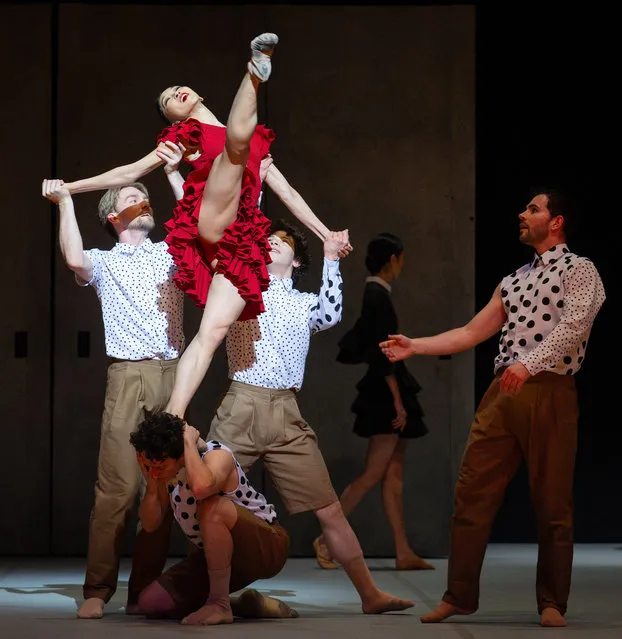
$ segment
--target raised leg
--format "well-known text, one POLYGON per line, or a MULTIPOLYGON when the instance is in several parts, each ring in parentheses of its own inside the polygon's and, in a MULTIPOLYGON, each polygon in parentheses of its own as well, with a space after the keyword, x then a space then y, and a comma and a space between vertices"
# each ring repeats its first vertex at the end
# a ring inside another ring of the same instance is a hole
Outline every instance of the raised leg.
POLYGON ((211 283, 199 330, 181 357, 177 370, 174 386, 166 411, 173 414, 183 417, 191 400, 206 374, 215 352, 224 339, 229 328, 237 319, 244 308, 245 304, 236 287, 222 274, 216 274, 211 283))
POLYGON ((272 51, 279 39, 273 34, 262 34, 251 42, 251 60, 249 64, 249 72, 244 76, 232 104, 227 123, 225 149, 215 160, 210 172, 203 194, 199 215, 198 230, 201 241, 210 244, 219 242, 226 228, 234 221, 237 214, 243 174, 250 150, 250 143, 257 124, 257 92, 259 84, 267 80, 270 73, 272 51))

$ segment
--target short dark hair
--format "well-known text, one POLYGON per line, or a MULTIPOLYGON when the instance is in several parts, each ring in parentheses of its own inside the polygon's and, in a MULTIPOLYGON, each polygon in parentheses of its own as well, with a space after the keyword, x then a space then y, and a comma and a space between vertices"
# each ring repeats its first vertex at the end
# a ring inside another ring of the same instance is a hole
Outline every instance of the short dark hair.
POLYGON ((299 229, 282 219, 278 219, 273 222, 270 229, 270 234, 272 235, 279 231, 285 232, 288 236, 292 238, 294 242, 294 257, 299 262, 299 266, 294 267, 292 274, 293 283, 296 284, 302 277, 308 268, 310 261, 307 238, 299 229))
POLYGON ((184 454, 184 441, 183 436, 185 423, 183 419, 166 412, 151 412, 146 418, 130 436, 130 442, 137 452, 141 452, 149 459, 158 460, 170 458, 177 460, 184 454))
POLYGON ((365 265, 371 275, 375 275, 381 271, 384 266, 388 263, 394 254, 397 258, 403 252, 404 248, 403 244, 400 238, 390 233, 379 233, 369 242, 365 259, 365 265))
POLYGON ((545 195, 548 201, 547 207, 552 217, 562 216, 564 221, 562 229, 566 237, 573 234, 575 230, 575 225, 578 215, 578 202, 574 195, 569 192, 556 187, 546 186, 535 187, 530 190, 530 199, 538 195, 545 195))

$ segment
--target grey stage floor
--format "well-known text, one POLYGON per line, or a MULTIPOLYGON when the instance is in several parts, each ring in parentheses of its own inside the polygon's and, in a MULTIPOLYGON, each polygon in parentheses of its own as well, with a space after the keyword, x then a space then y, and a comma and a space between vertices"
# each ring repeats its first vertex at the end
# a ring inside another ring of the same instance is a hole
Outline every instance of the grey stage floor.
POLYGON ((127 582, 127 561, 123 563, 119 590, 107 608, 105 617, 95 622, 75 619, 76 604, 80 599, 83 574, 83 559, 0 558, 0 638, 9 639, 32 637, 68 639, 110 637, 125 639, 195 637, 208 633, 211 639, 247 637, 258 639, 281 637, 360 639, 374 638, 505 639, 554 635, 556 639, 620 639, 622 635, 622 548, 611 545, 577 545, 567 629, 543 629, 538 626, 533 594, 536 550, 533 546, 513 545, 489 547, 482 578, 482 595, 480 612, 468 618, 433 626, 420 624, 418 617, 436 604, 444 588, 447 560, 436 560, 437 571, 419 573, 394 571, 390 560, 370 559, 368 563, 379 586, 392 593, 413 599, 417 605, 409 611, 378 616, 360 615, 357 596, 342 571, 322 571, 311 559, 291 559, 278 577, 254 584, 260 591, 285 600, 300 612, 299 619, 286 620, 236 621, 233 625, 207 628, 182 627, 175 622, 149 621, 142 618, 125 616, 123 608, 127 582))

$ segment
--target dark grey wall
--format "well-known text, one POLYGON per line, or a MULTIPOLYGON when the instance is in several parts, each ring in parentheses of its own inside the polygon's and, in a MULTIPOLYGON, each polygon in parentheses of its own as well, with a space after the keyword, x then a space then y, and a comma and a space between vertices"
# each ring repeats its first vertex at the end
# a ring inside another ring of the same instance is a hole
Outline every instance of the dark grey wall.
POLYGON ((50 332, 50 265, 54 248, 51 242, 52 209, 41 197, 41 178, 51 170, 51 86, 50 9, 45 6, 2 6, 0 12, 3 36, 0 40, 0 57, 2 64, 3 97, 0 101, 0 114, 2 145, 1 178, 3 201, 2 215, 5 232, 4 248, 0 253, 3 290, 0 320, 0 411, 3 416, 1 478, 9 499, 0 522, 0 553, 47 553, 49 548, 50 484, 50 332), (27 357, 15 358, 15 332, 27 333, 27 357), (23 35, 28 33, 28 47, 23 35))
MULTIPOLYGON (((261 90, 260 119, 276 130, 274 161, 330 228, 349 228, 356 252, 342 264, 346 285, 343 325, 313 338, 301 401, 302 412, 317 432, 338 492, 362 469, 367 442, 352 435, 349 407, 362 369, 335 363, 336 342, 357 315, 365 276, 363 260, 366 241, 380 230, 399 234, 406 243, 406 265, 394 295, 403 333, 420 334, 441 331, 467 319, 473 312, 474 121, 474 10, 470 7, 107 6, 60 5, 58 29, 58 176, 70 181, 134 160, 150 151, 161 127, 153 103, 162 87, 184 82, 199 90, 222 121, 245 68, 249 38, 263 30, 275 30, 281 37, 270 82, 261 90), (187 25, 182 34, 173 25, 187 25)), ((50 170, 50 75, 49 10, 42 5, 37 9, 45 36, 37 41, 47 62, 33 59, 19 77, 32 76, 32 90, 47 97, 32 105, 40 131, 36 162, 24 148, 24 171, 3 171, 3 179, 24 184, 13 196, 32 224, 20 216, 14 251, 6 251, 2 260, 20 261, 37 285, 18 281, 11 284, 22 325, 42 330, 41 367, 33 355, 26 360, 13 360, 11 324, 3 324, 2 355, 10 372, 10 394, 2 390, 0 402, 14 419, 21 440, 28 443, 36 426, 40 451, 36 474, 20 473, 34 453, 18 446, 8 480, 22 476, 32 494, 52 495, 51 528, 46 509, 24 504, 24 515, 2 530, 0 553, 84 553, 91 505, 106 371, 101 316, 95 293, 77 288, 40 220, 50 221, 49 207, 38 195, 39 182, 50 170), (76 346, 78 330, 91 333, 91 356, 79 359, 76 346), (50 372, 50 308, 54 308, 53 376, 50 372), (52 250, 57 257, 53 284, 40 276, 48 273, 52 250), (36 268, 22 248, 38 241, 36 268), (44 395, 54 379, 53 414, 44 395), (53 434, 53 473, 49 473, 49 434, 53 434), (29 416, 36 402, 37 424, 29 416), (33 528, 31 516, 44 518, 33 528)), ((407 458, 404 512, 413 547, 427 556, 445 553, 454 475, 472 410, 472 355, 462 355, 451 360, 421 359, 408 363, 424 389, 420 395, 431 433, 411 446, 407 458)), ((391 555, 392 544, 377 490, 351 517, 367 555, 391 555)), ((190 408, 193 421, 205 433, 226 380, 226 369, 221 351, 190 408)), ((111 246, 96 219, 97 193, 75 197, 85 246, 111 246)), ((282 508, 280 515, 292 534, 292 555, 308 555, 318 527, 311 514, 287 518, 282 508)), ((174 201, 162 172, 145 177, 158 218, 164 222, 174 201)), ((0 18, 16 34, 27 9, 1 7, 0 18)), ((314 265, 303 289, 318 287, 322 247, 311 237, 314 265)), ((270 217, 292 216, 268 193, 265 209, 270 217)), ((187 304, 186 331, 190 338, 198 325, 199 311, 187 304)), ((268 497, 279 502, 268 482, 264 482, 268 497)), ((179 535, 173 550, 184 552, 179 535)), ((265 481, 259 470, 254 473, 260 485, 265 481)), ((16 44, 3 42, 8 54, 16 44)))

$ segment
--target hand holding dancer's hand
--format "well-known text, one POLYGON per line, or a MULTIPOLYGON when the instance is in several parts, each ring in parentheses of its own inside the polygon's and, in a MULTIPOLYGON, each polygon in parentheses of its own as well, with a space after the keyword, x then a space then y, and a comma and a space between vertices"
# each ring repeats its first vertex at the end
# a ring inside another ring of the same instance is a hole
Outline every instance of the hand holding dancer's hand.
POLYGON ((403 360, 415 354, 410 338, 403 335, 389 335, 387 341, 381 342, 379 346, 387 358, 392 362, 403 360))
POLYGON ((178 170, 180 164, 183 158, 184 153, 186 150, 185 146, 181 143, 177 144, 171 141, 167 141, 165 142, 161 142, 156 149, 156 155, 165 163, 163 168, 166 174, 172 173, 178 170))
POLYGON ((273 164, 273 160, 272 155, 268 154, 261 160, 259 173, 261 182, 265 181, 269 168, 273 164))
POLYGON ((324 241, 324 254, 326 258, 333 261, 347 256, 351 250, 351 246, 349 244, 349 231, 347 230, 335 232, 330 231, 324 241))
POLYGON ((70 197, 70 192, 66 187, 64 181, 59 179, 44 179, 42 185, 42 196, 55 203, 55 204, 59 204, 61 200, 70 197))

